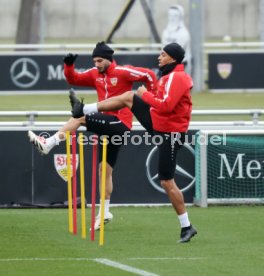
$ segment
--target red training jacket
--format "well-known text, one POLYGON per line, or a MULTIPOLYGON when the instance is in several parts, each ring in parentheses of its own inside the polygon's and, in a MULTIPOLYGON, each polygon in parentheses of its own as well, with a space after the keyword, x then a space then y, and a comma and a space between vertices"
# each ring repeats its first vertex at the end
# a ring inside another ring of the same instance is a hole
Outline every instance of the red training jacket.
POLYGON ((152 120, 154 130, 162 132, 186 132, 188 128, 191 117, 192 106, 191 95, 190 91, 193 85, 193 82, 191 78, 188 74, 184 72, 184 64, 178 64, 172 72, 164 76, 159 80, 157 90, 158 88, 157 94, 154 94, 148 91, 142 94, 142 99, 151 106, 151 111, 150 109, 152 120))
MULTIPOLYGON (((123 94, 124 92, 131 91, 132 89, 133 82, 139 81, 146 83, 148 91, 154 92, 156 88, 157 81, 155 73, 149 69, 139 67, 135 67, 127 65, 125 66, 118 66, 114 60, 107 69, 105 73, 99 73, 98 69, 94 67, 83 72, 78 72, 74 70, 74 65, 69 66, 64 63, 64 73, 66 78, 69 83, 73 85, 94 87, 96 89, 98 97, 98 101, 101 101, 111 97, 123 94)), ((124 108, 117 111, 105 112, 103 113, 114 115, 118 117, 127 127, 131 129, 132 125, 132 121, 133 115, 129 108, 124 108)))

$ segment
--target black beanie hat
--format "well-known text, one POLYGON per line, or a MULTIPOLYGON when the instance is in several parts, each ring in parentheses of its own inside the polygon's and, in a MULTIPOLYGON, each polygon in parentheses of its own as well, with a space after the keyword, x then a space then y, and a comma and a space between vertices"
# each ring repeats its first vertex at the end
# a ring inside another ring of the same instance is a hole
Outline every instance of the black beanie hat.
POLYGON ((114 50, 112 49, 107 45, 106 45, 104 41, 96 43, 96 46, 93 51, 92 55, 93 59, 95 57, 99 57, 107 59, 110 61, 113 61, 112 54, 113 56, 114 50))
POLYGON ((177 64, 181 63, 185 55, 185 51, 179 44, 175 43, 169 43, 171 44, 167 44, 163 49, 168 55, 177 61, 177 64))

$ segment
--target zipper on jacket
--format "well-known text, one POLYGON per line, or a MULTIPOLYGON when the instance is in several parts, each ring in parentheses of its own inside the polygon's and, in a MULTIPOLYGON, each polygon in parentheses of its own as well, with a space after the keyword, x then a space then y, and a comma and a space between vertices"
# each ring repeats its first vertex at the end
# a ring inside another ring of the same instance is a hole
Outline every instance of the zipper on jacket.
POLYGON ((107 84, 107 80, 106 82, 107 78, 106 74, 104 74, 105 78, 104 77, 105 89, 106 94, 105 95, 105 99, 109 98, 108 97, 108 93, 107 84))

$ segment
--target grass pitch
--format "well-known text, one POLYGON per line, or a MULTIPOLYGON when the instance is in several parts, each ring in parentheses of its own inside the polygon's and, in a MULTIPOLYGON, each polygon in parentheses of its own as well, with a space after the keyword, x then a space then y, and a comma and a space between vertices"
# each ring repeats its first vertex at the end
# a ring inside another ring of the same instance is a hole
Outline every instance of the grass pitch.
MULTIPOLYGON (((192 223, 198 228, 198 234, 189 244, 177 244, 180 230, 177 218, 171 207, 134 207, 112 208, 114 216, 114 221, 105 227, 105 246, 98 246, 98 240, 99 234, 97 233, 95 242, 89 241, 89 232, 86 240, 82 240, 79 233, 76 237, 68 233, 67 216, 67 209, 0 209, 0 225, 0 275, 10 276, 53 275, 63 276, 72 275, 110 276, 123 275, 160 275, 165 276, 184 275, 188 276, 235 275, 255 276, 263 275, 264 267, 264 249, 263 235, 264 223, 263 216, 264 206, 235 206, 233 207, 211 207, 204 209, 189 206, 188 210, 192 223), (105 260, 116 262, 111 266, 106 266, 105 260), (123 264, 129 267, 130 272, 124 270, 123 264)), ((69 110, 69 102, 67 94, 63 95, 20 95, 0 96, 0 111, 33 110, 69 110)), ((219 94, 202 93, 193 95, 193 109, 263 108, 264 94, 219 94)), ((217 118, 210 116, 200 118, 206 120, 233 120, 234 117, 217 118)), ((96 101, 96 95, 84 95, 86 103, 96 101)), ((1 121, 21 120, 21 118, 0 118, 1 121)), ((67 120, 62 118, 49 118, 42 120, 67 120)), ((87 224, 90 219, 89 215, 90 209, 87 209, 87 224)), ((251 118, 239 116, 239 120, 251 118)))
MULTIPOLYGON (((115 219, 105 227, 105 243, 103 247, 98 245, 99 232, 96 232, 96 241, 92 242, 89 239, 89 230, 87 240, 82 239, 80 233, 80 225, 78 225, 78 235, 74 236, 68 233, 67 209, 0 209, 0 242, 1 246, 0 257, 0 275, 10 276, 51 275, 146 275, 192 275, 255 275, 263 275, 264 268, 263 233, 264 226, 263 213, 263 206, 241 206, 225 207, 211 207, 204 209, 196 207, 189 207, 188 212, 193 224, 197 227, 198 233, 189 244, 178 244, 179 232, 179 225, 176 215, 171 207, 121 207, 111 208, 115 219), (115 262, 113 267, 105 265, 105 260, 115 262), (123 270, 122 265, 129 266, 130 272, 123 270)), ((90 209, 87 209, 87 225, 90 220, 90 209)))
MULTIPOLYGON (((259 109, 263 108, 264 97, 264 93, 222 93, 216 94, 208 92, 204 92, 200 93, 196 93, 192 95, 193 101, 193 109, 241 109, 254 108, 259 109)), ((15 95, 0 95, 0 110, 4 111, 13 110, 69 110, 70 104, 69 106, 68 92, 65 92, 65 94, 51 94, 15 95)), ((80 97, 84 97, 86 103, 93 102, 97 100, 96 94, 87 93, 81 92, 83 93, 77 93, 80 97)))

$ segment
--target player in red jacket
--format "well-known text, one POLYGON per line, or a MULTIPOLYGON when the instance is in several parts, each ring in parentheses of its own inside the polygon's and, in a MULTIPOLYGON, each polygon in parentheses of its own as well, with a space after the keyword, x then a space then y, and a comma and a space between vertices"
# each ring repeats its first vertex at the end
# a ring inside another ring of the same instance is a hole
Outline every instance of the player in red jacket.
MULTIPOLYGON (((69 54, 64 57, 64 73, 68 82, 73 85, 92 87, 96 89, 98 97, 98 102, 115 96, 120 95, 127 91, 130 91, 134 82, 145 82, 149 91, 155 91, 157 82, 155 72, 145 68, 129 66, 119 66, 113 59, 113 55, 114 51, 107 45, 103 42, 99 42, 94 49, 92 55, 95 67, 89 69, 83 72, 77 72, 74 67, 74 63, 78 55, 69 54)), ((111 221, 113 217, 109 210, 110 199, 113 188, 112 177, 113 169, 115 165, 120 147, 120 144, 118 145, 111 143, 111 137, 117 135, 122 136, 126 131, 130 131, 132 124, 132 119, 133 115, 129 108, 125 107, 117 111, 102 112, 97 112, 83 117, 82 120, 71 118, 62 129, 53 136, 47 139, 38 136, 31 131, 28 133, 30 141, 33 142, 41 153, 48 154, 51 149, 65 139, 65 131, 76 131, 80 125, 85 125, 88 131, 94 132, 99 135, 107 135, 109 139, 107 150, 106 183, 105 218, 105 223, 111 221)), ((95 230, 100 229, 100 217, 98 214, 95 224, 95 230)), ((102 155, 100 153, 100 162, 99 173, 101 170, 101 159, 102 155)), ((101 150, 101 145, 99 149, 101 150)))
POLYGON ((124 107, 129 107, 141 124, 153 135, 159 135, 162 142, 158 147, 159 153, 158 169, 161 185, 165 190, 178 216, 181 227, 181 233, 179 242, 187 242, 198 233, 190 222, 185 207, 183 195, 181 191, 177 186, 174 179, 176 164, 176 156, 178 151, 184 143, 185 138, 185 134, 188 128, 191 117, 192 106, 191 95, 190 91, 193 85, 191 77, 184 72, 184 65, 181 63, 185 53, 182 47, 176 43, 170 43, 164 47, 158 58, 160 68, 162 75, 158 83, 157 94, 150 91, 143 86, 138 88, 136 95, 131 91, 119 96, 97 103, 84 105, 78 101, 74 104, 72 112, 74 117, 79 117, 83 115, 98 111, 103 111, 118 110, 124 107))

